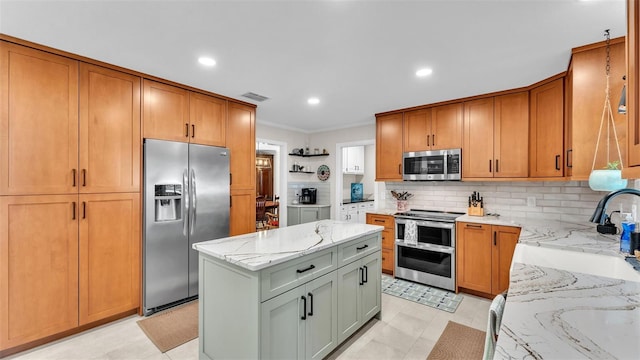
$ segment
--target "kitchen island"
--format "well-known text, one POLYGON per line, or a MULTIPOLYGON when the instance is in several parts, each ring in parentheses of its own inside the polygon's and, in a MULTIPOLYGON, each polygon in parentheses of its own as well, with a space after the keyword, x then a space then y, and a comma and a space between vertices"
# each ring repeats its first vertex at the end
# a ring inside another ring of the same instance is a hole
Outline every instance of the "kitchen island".
POLYGON ((199 339, 199 359, 230 358, 323 358, 374 316, 380 316, 381 308, 380 270, 381 226, 339 222, 326 220, 194 244, 193 248, 199 252, 199 339))
POLYGON ((487 216, 483 217, 462 216, 456 220, 501 225, 520 226, 522 230, 511 265, 509 289, 494 359, 570 359, 585 358, 602 359, 606 358, 637 359, 640 355, 640 290, 640 273, 624 260, 624 255, 619 250, 619 235, 600 235, 595 231, 596 224, 585 222, 564 222, 545 220, 487 216))

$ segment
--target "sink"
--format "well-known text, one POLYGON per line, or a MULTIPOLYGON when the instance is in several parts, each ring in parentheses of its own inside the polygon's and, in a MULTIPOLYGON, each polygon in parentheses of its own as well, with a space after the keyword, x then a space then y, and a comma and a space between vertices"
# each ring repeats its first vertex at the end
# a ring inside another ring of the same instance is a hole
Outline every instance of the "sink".
POLYGON ((640 272, 637 271, 621 257, 609 256, 592 253, 581 252, 529 245, 519 243, 516 246, 512 262, 512 267, 515 262, 540 266, 594 275, 631 281, 640 282, 640 272))

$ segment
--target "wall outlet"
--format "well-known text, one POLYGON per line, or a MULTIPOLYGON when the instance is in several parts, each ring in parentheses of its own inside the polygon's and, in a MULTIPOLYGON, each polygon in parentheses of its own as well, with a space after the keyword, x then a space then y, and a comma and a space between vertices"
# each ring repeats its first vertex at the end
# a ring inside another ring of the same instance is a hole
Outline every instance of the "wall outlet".
POLYGON ((530 207, 535 207, 536 205, 536 198, 534 196, 531 196, 527 197, 527 206, 530 207))
POLYGON ((299 192, 297 189, 295 192, 295 196, 298 197, 300 196, 299 192))

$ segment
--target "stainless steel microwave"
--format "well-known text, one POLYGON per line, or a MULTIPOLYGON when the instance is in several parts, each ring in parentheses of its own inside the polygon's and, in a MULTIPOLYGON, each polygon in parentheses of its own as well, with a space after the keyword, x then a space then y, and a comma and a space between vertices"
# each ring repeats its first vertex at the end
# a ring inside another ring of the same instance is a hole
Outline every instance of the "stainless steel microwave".
POLYGON ((461 158, 461 149, 447 149, 445 150, 437 150, 417 152, 407 152, 403 153, 403 180, 415 181, 436 180, 461 180, 461 169, 462 165, 461 158))

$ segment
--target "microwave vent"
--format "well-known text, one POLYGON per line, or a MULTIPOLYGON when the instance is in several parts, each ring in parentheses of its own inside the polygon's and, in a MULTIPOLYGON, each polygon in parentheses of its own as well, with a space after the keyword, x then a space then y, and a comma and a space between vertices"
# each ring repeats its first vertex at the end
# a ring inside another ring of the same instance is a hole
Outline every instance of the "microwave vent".
POLYGON ((244 97, 260 102, 262 102, 269 99, 268 97, 251 92, 247 92, 247 93, 241 95, 244 97))

